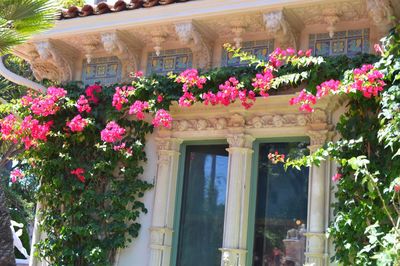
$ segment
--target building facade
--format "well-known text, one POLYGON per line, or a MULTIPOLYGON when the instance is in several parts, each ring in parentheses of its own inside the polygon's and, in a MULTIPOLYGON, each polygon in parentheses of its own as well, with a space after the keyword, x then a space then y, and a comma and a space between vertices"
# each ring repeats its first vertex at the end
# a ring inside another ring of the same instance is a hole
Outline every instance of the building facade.
MULTIPOLYGON (((141 232, 128 248, 119 251, 116 266, 165 266, 230 265, 237 266, 302 265, 306 262, 318 265, 329 265, 334 248, 325 233, 332 216, 330 205, 333 200, 330 178, 337 169, 330 161, 309 169, 283 171, 282 165, 270 163, 266 156, 271 152, 287 153, 313 151, 327 141, 336 137, 334 127, 343 109, 340 99, 322 100, 311 114, 300 113, 288 103, 294 92, 290 90, 284 94, 258 100, 251 109, 245 110, 237 103, 227 107, 193 106, 188 111, 174 105, 171 110, 174 121, 172 129, 162 129, 149 136, 146 148, 149 161, 142 178, 154 184, 154 188, 147 192, 143 200, 149 211, 140 218, 141 232)), ((27 43, 16 48, 15 53, 30 62, 36 78, 62 81, 81 80, 86 84, 97 82, 108 84, 129 80, 129 73, 142 69, 146 74, 176 72, 189 68, 209 69, 224 66, 238 66, 243 65, 223 49, 223 43, 231 43, 264 59, 277 47, 292 47, 305 50, 312 48, 314 55, 344 55, 353 56, 359 53, 370 53, 373 46, 391 27, 390 17, 399 14, 400 2, 393 0, 203 0, 183 1, 159 0, 133 1, 129 4, 119 0, 113 5, 101 4, 80 9, 73 7, 63 12, 54 29, 34 37, 27 43)), ((35 260, 33 265, 42 265, 35 260)))

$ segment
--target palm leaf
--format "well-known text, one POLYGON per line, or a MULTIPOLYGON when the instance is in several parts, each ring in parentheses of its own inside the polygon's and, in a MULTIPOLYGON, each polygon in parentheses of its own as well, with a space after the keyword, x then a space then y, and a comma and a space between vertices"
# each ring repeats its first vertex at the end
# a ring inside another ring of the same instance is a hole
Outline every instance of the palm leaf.
POLYGON ((0 0, 0 53, 4 54, 10 47, 23 42, 31 35, 50 28, 54 23, 56 11, 56 2, 49 0, 0 0))

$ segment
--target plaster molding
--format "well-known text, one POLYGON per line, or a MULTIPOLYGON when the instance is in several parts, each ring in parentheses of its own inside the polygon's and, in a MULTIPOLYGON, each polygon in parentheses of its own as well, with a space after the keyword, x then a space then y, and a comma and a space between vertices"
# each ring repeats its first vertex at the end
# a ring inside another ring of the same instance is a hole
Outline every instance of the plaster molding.
POLYGON ((289 22, 283 10, 279 10, 277 11, 273 11, 263 14, 263 19, 266 29, 270 34, 274 36, 277 41, 280 42, 278 46, 287 47, 292 47, 297 49, 298 45, 298 39, 299 33, 295 29, 289 22))
POLYGON ((394 15, 394 11, 391 5, 389 0, 366 0, 367 6, 367 10, 369 17, 375 25, 380 31, 381 34, 386 34, 393 24, 393 22, 389 19, 394 15))
POLYGON ((340 19, 340 13, 334 8, 327 8, 322 11, 323 15, 324 22, 327 24, 328 24, 327 30, 329 34, 330 38, 332 38, 334 37, 334 33, 336 29, 335 26, 339 21, 340 19))
POLYGON ((116 55, 120 60, 122 64, 122 73, 128 74, 137 70, 140 66, 139 57, 141 51, 132 47, 129 43, 129 38, 124 37, 124 35, 119 31, 114 31, 112 32, 107 32, 101 33, 101 41, 105 51, 112 55, 116 55))
POLYGON ((197 26, 192 21, 183 22, 175 23, 175 30, 179 40, 182 44, 191 46, 196 60, 193 60, 197 63, 197 67, 205 69, 211 67, 212 53, 212 44, 209 39, 205 37, 197 26))
POLYGON ((72 80, 73 76, 74 67, 77 57, 75 56, 79 53, 72 48, 66 45, 59 41, 51 40, 50 39, 32 43, 28 47, 28 60, 31 65, 32 70, 36 79, 39 80, 48 79, 61 81, 62 82, 72 80))

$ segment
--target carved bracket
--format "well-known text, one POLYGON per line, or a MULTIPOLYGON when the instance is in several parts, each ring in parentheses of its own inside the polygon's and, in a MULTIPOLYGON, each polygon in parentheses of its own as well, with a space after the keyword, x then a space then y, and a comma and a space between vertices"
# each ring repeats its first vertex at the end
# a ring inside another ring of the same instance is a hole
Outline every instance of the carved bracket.
POLYGON ((28 56, 28 61, 30 62, 32 70, 34 74, 36 79, 40 80, 47 79, 61 81, 61 82, 71 80, 73 76, 74 64, 76 61, 76 55, 79 53, 72 48, 60 42, 52 40, 46 40, 31 44, 29 47, 28 56))
POLYGON ((394 12, 389 0, 367 0, 367 9, 369 17, 378 28, 380 30, 381 34, 386 34, 391 27, 393 23, 390 19, 393 16, 394 12))
POLYGON ((133 72, 139 68, 139 57, 140 51, 137 50, 139 49, 135 49, 129 44, 129 40, 126 39, 122 33, 118 31, 112 32, 106 32, 101 34, 101 41, 104 48, 107 52, 113 55, 117 55, 117 57, 121 60, 123 69, 122 73, 129 73, 133 72))
POLYGON ((336 30, 335 26, 339 20, 340 19, 339 14, 334 8, 328 8, 324 10, 323 11, 323 17, 326 24, 328 24, 327 30, 331 39, 332 37, 333 39, 335 28, 336 30))
POLYGON ((205 36, 193 22, 190 21, 188 22, 175 23, 175 30, 178 37, 181 42, 186 45, 191 45, 194 55, 197 59, 199 69, 200 68, 207 68, 211 67, 212 51, 212 46, 209 40, 205 36))
POLYGON ((290 23, 289 23, 283 10, 275 11, 263 14, 263 18, 265 26, 268 32, 276 38, 280 46, 286 47, 290 46, 294 48, 297 48, 298 33, 290 23))

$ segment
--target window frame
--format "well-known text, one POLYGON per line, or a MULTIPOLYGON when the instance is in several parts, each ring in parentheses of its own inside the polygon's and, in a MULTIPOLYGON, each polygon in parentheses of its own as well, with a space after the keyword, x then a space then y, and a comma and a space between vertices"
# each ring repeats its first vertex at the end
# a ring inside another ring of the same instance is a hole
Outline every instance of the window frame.
MULTIPOLYGON (((301 136, 297 137, 289 137, 267 138, 257 138, 253 143, 253 152, 251 168, 251 179, 250 192, 248 217, 247 240, 247 247, 246 266, 253 266, 254 237, 255 225, 255 221, 257 198, 257 189, 259 169, 258 168, 259 154, 259 150, 260 144, 265 143, 279 143, 284 142, 289 143, 296 142, 300 142, 304 141, 310 143, 310 138, 305 136, 301 136)), ((310 188, 311 184, 310 179, 312 171, 309 171, 308 182, 308 194, 307 215, 307 219, 306 223, 308 226, 309 220, 309 212, 310 208, 309 204, 311 195, 310 194, 310 188)))

